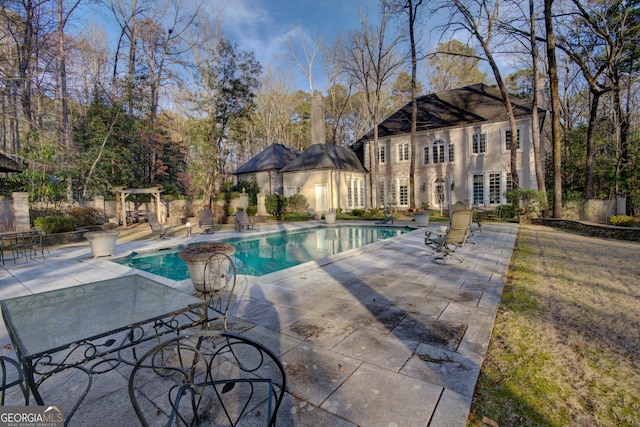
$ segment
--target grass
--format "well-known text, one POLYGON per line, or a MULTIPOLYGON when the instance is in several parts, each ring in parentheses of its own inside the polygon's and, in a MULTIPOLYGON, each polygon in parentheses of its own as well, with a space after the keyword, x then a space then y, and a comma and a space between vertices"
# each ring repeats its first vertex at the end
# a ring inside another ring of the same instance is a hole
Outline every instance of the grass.
POLYGON ((579 236, 557 231, 536 231, 531 227, 521 227, 487 355, 477 385, 468 425, 473 426, 497 425, 502 426, 640 426, 640 363, 639 359, 640 315, 637 304, 640 298, 638 244, 579 236))

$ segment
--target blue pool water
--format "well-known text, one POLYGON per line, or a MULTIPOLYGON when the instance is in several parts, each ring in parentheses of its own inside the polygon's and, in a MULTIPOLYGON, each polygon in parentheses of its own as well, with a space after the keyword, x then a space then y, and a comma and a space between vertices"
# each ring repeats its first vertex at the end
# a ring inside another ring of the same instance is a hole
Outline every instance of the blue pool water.
MULTIPOLYGON (((221 240, 236 246, 236 251, 233 256, 238 272, 245 275, 260 276, 359 247, 406 233, 410 228, 375 226, 336 226, 334 227, 319 227, 292 232, 283 232, 258 236, 245 236, 221 240)), ((186 265, 177 255, 187 244, 166 249, 135 253, 130 256, 117 262, 124 265, 175 280, 184 280, 190 278, 186 265)))

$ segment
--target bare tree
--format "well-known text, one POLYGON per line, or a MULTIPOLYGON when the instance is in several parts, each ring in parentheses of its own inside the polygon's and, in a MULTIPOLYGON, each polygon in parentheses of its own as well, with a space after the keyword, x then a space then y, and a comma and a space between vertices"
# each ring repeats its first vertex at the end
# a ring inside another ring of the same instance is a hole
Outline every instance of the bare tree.
MULTIPOLYGON (((588 84, 591 97, 587 131, 587 152, 585 162, 585 185, 584 198, 591 199, 594 195, 594 187, 593 176, 599 103, 603 95, 612 92, 619 97, 620 85, 619 77, 620 65, 633 40, 637 40, 637 28, 634 24, 636 19, 632 14, 637 14, 637 6, 622 0, 601 1, 579 0, 571 0, 574 6, 573 15, 574 19, 569 21, 564 34, 558 36, 557 46, 565 52, 580 69, 583 77, 588 84)), ((622 117, 620 105, 617 101, 614 105, 618 118, 622 117)))
POLYGON ((397 52, 403 37, 399 36, 388 38, 388 28, 391 16, 384 7, 381 12, 380 25, 376 27, 369 25, 367 17, 361 14, 361 30, 352 33, 346 42, 342 56, 344 70, 355 79, 365 98, 365 104, 370 118, 374 126, 373 148, 369 149, 370 163, 372 171, 371 196, 372 206, 378 206, 378 156, 379 152, 378 139, 378 124, 380 120, 381 101, 383 100, 383 88, 398 71, 401 66, 405 61, 405 57, 397 52))
POLYGON ((312 95, 316 89, 314 86, 313 70, 316 59, 318 55, 322 50, 324 37, 314 32, 309 44, 305 33, 298 27, 295 32, 296 37, 291 36, 288 40, 288 44, 291 57, 296 65, 303 73, 309 84, 309 90, 312 95), (299 43, 300 49, 296 49, 296 38, 299 43), (300 59, 300 53, 304 57, 300 59))
POLYGON ((488 63, 501 93, 509 121, 511 136, 511 152, 510 161, 511 177, 514 188, 519 188, 519 183, 517 165, 518 131, 511 101, 503 78, 494 55, 493 48, 494 38, 498 35, 497 31, 499 23, 499 1, 485 0, 451 0, 453 10, 447 27, 455 32, 462 30, 472 35, 479 44, 483 54, 481 58, 488 63))

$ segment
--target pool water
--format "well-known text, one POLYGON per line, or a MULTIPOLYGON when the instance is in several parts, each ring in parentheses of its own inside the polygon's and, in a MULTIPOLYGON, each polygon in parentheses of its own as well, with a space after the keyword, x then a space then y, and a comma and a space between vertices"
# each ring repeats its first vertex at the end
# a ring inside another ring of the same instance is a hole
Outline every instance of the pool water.
MULTIPOLYGON (((244 236, 221 240, 236 246, 236 251, 233 257, 238 273, 247 275, 260 276, 295 266, 307 262, 373 243, 409 232, 410 228, 372 226, 336 226, 334 227, 319 227, 291 232, 283 232, 258 236, 244 236)), ((135 252, 130 256, 116 262, 174 280, 184 280, 190 277, 185 263, 179 258, 178 253, 188 245, 185 245, 147 252, 135 252)))

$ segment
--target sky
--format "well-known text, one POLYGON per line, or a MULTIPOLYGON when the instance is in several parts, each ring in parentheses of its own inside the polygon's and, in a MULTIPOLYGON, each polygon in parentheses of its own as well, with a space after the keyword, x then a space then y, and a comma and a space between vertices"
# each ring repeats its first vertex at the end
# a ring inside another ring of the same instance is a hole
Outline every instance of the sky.
MULTIPOLYGON (((372 20, 377 16, 378 0, 245 0, 223 1, 215 0, 209 4, 221 13, 222 28, 226 36, 241 49, 254 52, 262 65, 291 62, 287 66, 295 68, 295 64, 291 58, 289 46, 289 40, 293 37, 297 46, 301 46, 301 33, 306 39, 306 46, 312 47, 314 38, 322 37, 327 43, 331 43, 339 32, 344 34, 361 28, 361 12, 370 14, 372 20)), ((308 91, 310 87, 302 72, 296 70, 297 86, 308 91)), ((318 60, 318 67, 313 76, 314 80, 318 80, 315 89, 323 89, 322 69, 318 60)), ((302 62, 305 58, 300 56, 302 62)))

